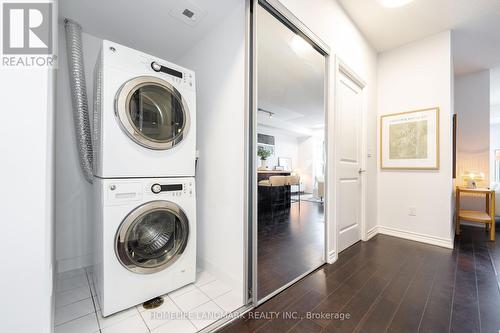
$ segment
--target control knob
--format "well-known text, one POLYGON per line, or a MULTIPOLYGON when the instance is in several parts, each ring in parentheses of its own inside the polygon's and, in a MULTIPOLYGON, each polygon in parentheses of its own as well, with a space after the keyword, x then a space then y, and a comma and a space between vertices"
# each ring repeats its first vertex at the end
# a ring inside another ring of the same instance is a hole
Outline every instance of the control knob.
POLYGON ((161 191, 161 185, 156 183, 157 184, 153 184, 151 187, 151 191, 156 194, 160 193, 161 191))
POLYGON ((151 64, 152 69, 157 72, 159 72, 161 69, 161 65, 154 61, 151 64))

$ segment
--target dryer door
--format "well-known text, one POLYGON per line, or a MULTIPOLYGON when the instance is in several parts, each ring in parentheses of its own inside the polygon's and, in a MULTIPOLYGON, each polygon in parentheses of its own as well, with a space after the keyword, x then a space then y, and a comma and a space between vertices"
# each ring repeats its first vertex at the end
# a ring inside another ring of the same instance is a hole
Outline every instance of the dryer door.
POLYGON ((167 201, 153 201, 142 205, 131 212, 123 221, 120 226, 115 238, 115 252, 120 262, 124 267, 133 272, 146 274, 158 272, 173 264, 183 253, 187 244, 189 236, 189 222, 183 210, 177 204, 167 201))
POLYGON ((115 101, 115 114, 121 127, 132 140, 144 147, 156 150, 167 150, 179 144, 188 133, 190 125, 189 111, 185 100, 176 88, 166 81, 152 76, 140 76, 125 83, 118 92, 115 101))

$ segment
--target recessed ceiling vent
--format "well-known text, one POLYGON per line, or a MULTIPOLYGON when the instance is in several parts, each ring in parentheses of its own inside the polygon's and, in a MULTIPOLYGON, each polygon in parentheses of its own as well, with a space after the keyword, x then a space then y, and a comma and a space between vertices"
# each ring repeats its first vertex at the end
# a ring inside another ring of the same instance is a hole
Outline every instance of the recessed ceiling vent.
POLYGON ((190 9, 185 9, 182 14, 188 18, 192 20, 196 20, 196 18, 195 13, 189 10, 190 9))
POLYGON ((189 1, 178 1, 169 12, 170 16, 171 16, 181 21, 190 26, 196 26, 206 15, 206 11, 197 5, 196 5, 189 1))

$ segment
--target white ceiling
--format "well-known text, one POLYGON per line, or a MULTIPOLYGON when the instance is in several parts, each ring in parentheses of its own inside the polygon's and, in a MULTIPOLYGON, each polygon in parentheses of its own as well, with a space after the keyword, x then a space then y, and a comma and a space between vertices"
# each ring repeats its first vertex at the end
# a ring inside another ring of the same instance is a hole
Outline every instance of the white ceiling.
POLYGON ((453 57, 456 74, 464 74, 500 66, 500 0, 415 0, 408 5, 397 8, 386 8, 379 4, 379 0, 338 0, 356 24, 367 39, 377 51, 381 52, 448 30, 453 30, 453 57))
POLYGON ((295 34, 263 9, 259 8, 257 42, 258 107, 274 113, 272 120, 265 112, 258 112, 258 123, 271 127, 277 127, 294 131, 298 135, 304 135, 324 125, 324 83, 325 57, 311 47, 295 49, 290 45, 295 34))
POLYGON ((143 2, 139 1, 107 0, 65 0, 59 2, 59 13, 60 19, 65 17, 74 19, 82 25, 83 31, 92 35, 126 45, 150 54, 174 61, 184 54, 198 42, 204 38, 208 31, 241 2, 241 0, 220 0, 207 2, 202 0, 152 0, 143 2), (170 12, 183 8, 196 8, 202 17, 195 26, 191 26, 171 16, 170 12))

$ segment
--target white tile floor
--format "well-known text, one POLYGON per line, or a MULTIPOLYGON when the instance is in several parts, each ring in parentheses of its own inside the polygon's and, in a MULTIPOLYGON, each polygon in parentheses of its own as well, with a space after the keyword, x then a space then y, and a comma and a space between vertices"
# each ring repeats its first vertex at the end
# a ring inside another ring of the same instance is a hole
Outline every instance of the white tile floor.
POLYGON ((95 295, 90 269, 79 269, 58 275, 56 283, 55 310, 55 333, 93 333, 97 332, 108 333, 140 333, 145 332, 162 333, 191 333, 199 331, 219 319, 242 306, 241 293, 235 291, 221 281, 217 280, 208 273, 203 271, 198 273, 196 282, 174 291, 164 296, 164 303, 158 308, 151 310, 146 310, 140 305, 120 312, 106 318, 102 317, 97 299, 95 295))

